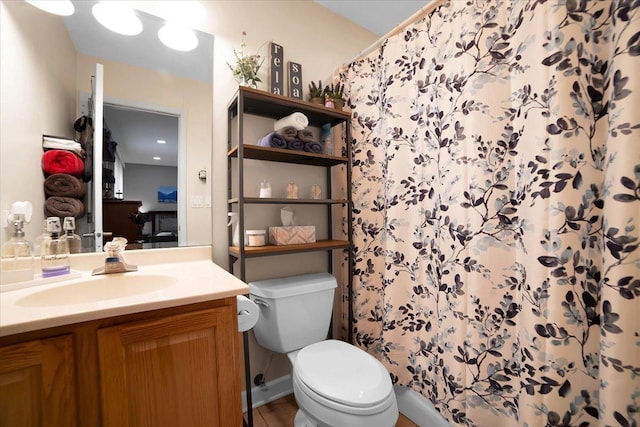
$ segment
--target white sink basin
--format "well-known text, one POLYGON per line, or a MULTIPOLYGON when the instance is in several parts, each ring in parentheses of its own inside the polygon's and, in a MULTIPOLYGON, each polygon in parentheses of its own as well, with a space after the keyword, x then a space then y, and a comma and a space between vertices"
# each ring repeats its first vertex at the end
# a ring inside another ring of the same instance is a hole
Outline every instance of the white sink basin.
POLYGON ((177 283, 177 279, 173 276, 129 273, 92 276, 69 284, 34 292, 17 300, 16 303, 21 306, 32 307, 40 307, 83 304, 123 298, 138 295, 158 292, 177 283))

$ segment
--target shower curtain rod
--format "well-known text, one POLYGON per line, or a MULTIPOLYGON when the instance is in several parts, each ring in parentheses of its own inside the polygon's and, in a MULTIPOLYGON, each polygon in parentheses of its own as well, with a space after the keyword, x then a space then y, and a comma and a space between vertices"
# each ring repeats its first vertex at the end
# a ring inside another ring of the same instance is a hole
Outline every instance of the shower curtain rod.
POLYGON ((349 61, 344 64, 341 68, 345 67, 347 65, 352 63, 376 49, 387 39, 395 35, 410 24, 416 21, 420 18, 430 13, 438 6, 445 2, 447 0, 432 0, 417 11, 408 18, 403 21, 380 38, 371 45, 362 51, 349 61))

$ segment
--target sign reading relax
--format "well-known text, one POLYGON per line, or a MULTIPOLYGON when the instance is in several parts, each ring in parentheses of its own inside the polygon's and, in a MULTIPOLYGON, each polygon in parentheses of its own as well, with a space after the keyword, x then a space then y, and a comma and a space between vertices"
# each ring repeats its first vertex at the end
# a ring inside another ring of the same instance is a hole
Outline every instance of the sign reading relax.
MULTIPOLYGON (((284 95, 284 50, 282 46, 272 42, 270 44, 270 78, 269 91, 274 94, 280 95, 284 95)), ((288 62, 288 96, 294 98, 299 99, 303 99, 302 82, 302 65, 294 62, 288 62)))

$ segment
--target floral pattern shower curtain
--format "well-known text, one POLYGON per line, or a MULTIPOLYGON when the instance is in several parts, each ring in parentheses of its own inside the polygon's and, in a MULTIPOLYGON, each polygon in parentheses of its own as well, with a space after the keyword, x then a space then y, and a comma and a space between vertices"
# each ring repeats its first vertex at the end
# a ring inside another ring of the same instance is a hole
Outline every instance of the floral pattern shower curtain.
POLYGON ((356 343, 384 362, 396 383, 409 386, 428 397, 445 418, 454 425, 503 426, 636 426, 640 419, 640 116, 640 2, 636 0, 604 1, 570 0, 468 1, 456 0, 441 4, 432 14, 387 40, 378 50, 352 63, 341 73, 352 109, 355 268, 353 333, 356 343))

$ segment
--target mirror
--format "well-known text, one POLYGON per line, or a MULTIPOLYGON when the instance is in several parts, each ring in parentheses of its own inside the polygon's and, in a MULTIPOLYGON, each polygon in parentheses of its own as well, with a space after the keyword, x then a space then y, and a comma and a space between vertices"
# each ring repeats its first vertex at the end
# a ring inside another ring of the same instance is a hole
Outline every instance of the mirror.
MULTIPOLYGON (((42 134, 77 139, 73 126, 76 119, 88 111, 87 99, 90 93, 96 63, 104 64, 104 88, 105 110, 105 125, 110 128, 122 168, 111 192, 84 199, 86 214, 78 220, 78 234, 90 228, 95 203, 103 204, 102 195, 109 199, 106 203, 117 203, 121 200, 141 202, 140 211, 149 214, 139 218, 140 246, 146 248, 180 245, 205 245, 211 243, 211 183, 201 177, 200 170, 210 177, 212 130, 212 97, 213 35, 195 31, 200 43, 192 52, 179 52, 164 46, 157 37, 158 29, 164 25, 163 19, 139 11, 135 12, 143 22, 143 32, 136 36, 121 36, 102 27, 90 13, 95 1, 73 1, 76 10, 72 16, 63 18, 38 10, 25 2, 2 2, 2 88, 2 128, 1 209, 8 209, 14 200, 30 200, 34 206, 33 220, 26 228, 27 238, 32 241, 40 234, 44 211, 43 177, 40 165, 42 154, 42 134), (174 123, 169 137, 158 137, 159 122, 144 116, 151 114, 174 123), (177 189, 177 202, 165 194, 167 189, 177 189), (158 151, 172 146, 173 154, 158 151), (162 147, 156 142, 158 138, 168 141, 162 147), (152 123, 150 131, 144 131, 145 123, 152 123), (167 239, 144 239, 156 235, 167 239), (143 143, 153 151, 141 150, 143 143)), ((93 246, 89 239, 83 239, 83 249, 93 246)), ((2 227, 2 241, 6 241, 6 229, 2 227)))

